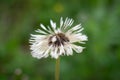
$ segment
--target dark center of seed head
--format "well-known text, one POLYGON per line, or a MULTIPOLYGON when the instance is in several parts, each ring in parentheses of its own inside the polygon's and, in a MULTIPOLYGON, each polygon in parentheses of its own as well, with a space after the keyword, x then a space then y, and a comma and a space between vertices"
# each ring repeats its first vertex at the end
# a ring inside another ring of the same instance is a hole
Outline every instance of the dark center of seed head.
POLYGON ((50 37, 49 39, 49 43, 47 44, 55 46, 60 46, 61 44, 64 45, 66 43, 64 42, 69 42, 69 40, 63 33, 60 33, 56 34, 50 37), (56 40, 54 42, 51 40, 55 37, 56 40))

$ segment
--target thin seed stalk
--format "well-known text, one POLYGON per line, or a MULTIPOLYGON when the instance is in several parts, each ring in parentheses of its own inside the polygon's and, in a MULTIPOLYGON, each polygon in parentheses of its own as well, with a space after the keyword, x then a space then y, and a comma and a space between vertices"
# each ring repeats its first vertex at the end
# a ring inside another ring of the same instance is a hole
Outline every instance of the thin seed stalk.
POLYGON ((55 80, 59 80, 60 70, 60 58, 59 58, 57 59, 56 59, 55 72, 55 80))

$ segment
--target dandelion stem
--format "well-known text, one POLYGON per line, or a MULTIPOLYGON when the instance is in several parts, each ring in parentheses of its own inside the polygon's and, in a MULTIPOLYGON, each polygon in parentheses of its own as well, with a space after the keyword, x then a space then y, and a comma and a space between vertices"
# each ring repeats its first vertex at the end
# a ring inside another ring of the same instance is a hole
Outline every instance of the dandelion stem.
POLYGON ((60 58, 59 58, 57 59, 56 59, 55 72, 55 80, 59 80, 60 67, 60 58))

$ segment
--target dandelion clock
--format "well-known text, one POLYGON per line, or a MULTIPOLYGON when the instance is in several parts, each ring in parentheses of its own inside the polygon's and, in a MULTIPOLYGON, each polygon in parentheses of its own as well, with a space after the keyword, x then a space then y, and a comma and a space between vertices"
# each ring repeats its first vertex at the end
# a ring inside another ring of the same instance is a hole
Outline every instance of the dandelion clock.
POLYGON ((83 28, 80 24, 73 26, 72 25, 74 22, 74 20, 69 18, 66 18, 64 21, 62 17, 61 17, 59 25, 58 25, 54 22, 51 20, 50 21, 50 26, 45 26, 42 24, 40 24, 40 29, 34 30, 39 34, 31 34, 31 36, 29 40, 29 41, 31 45, 30 44, 31 55, 36 58, 38 59, 50 57, 56 59, 56 65, 55 80, 59 80, 59 61, 60 63, 59 57, 62 56, 66 56, 73 55, 73 50, 77 52, 77 53, 81 53, 83 50, 85 48, 79 45, 74 44, 75 42, 83 44, 84 43, 88 40, 86 35, 85 35, 80 32, 84 29, 83 28))

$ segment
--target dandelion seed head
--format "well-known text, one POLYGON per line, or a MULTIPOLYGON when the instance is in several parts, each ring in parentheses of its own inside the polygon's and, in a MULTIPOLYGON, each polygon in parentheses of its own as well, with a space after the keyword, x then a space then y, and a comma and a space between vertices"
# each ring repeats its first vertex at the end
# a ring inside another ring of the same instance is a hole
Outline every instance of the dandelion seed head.
POLYGON ((40 34, 35 35, 37 34, 32 34, 30 40, 29 40, 31 45, 30 46, 32 56, 37 58, 39 59, 43 58, 47 58, 48 56, 52 56, 51 57, 56 59, 60 56, 62 55, 66 55, 68 56, 73 54, 73 50, 74 50, 78 53, 81 53, 83 50, 85 48, 79 45, 75 45, 74 42, 84 43, 86 42, 83 42, 88 40, 86 35, 82 34, 81 32, 83 29, 81 25, 82 24, 75 25, 77 26, 72 26, 73 22, 74 22, 73 19, 66 18, 64 22, 62 17, 60 20, 60 27, 57 28, 56 25, 57 27, 56 23, 51 20, 50 21, 51 26, 46 27, 42 24, 40 24, 40 25, 42 29, 39 29, 35 31, 40 34))

